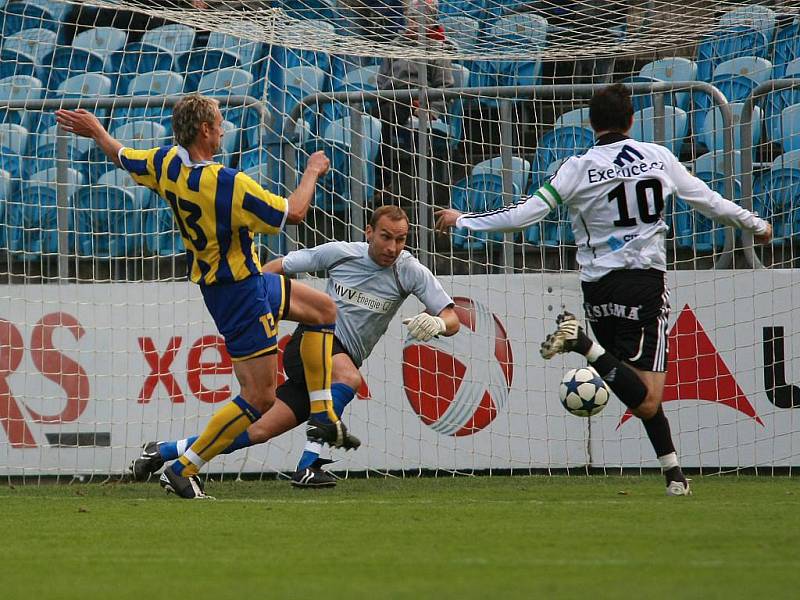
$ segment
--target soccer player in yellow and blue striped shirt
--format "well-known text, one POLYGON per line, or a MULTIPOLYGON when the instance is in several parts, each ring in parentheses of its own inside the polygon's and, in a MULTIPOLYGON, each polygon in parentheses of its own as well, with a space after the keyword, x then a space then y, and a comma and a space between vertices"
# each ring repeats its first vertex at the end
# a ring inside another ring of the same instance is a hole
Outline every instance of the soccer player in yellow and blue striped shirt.
POLYGON ((331 397, 331 357, 336 310, 333 301, 322 292, 275 274, 263 273, 253 241, 255 233, 278 234, 285 224, 303 221, 312 201, 317 180, 329 169, 329 161, 322 151, 312 155, 298 187, 287 199, 270 193, 245 174, 213 162, 213 156, 220 151, 223 119, 217 101, 194 93, 183 98, 173 108, 173 128, 176 144, 142 151, 126 148, 109 134, 95 116, 86 110, 57 110, 56 119, 65 130, 93 139, 114 163, 128 171, 136 182, 153 190, 169 203, 186 248, 190 280, 199 285, 206 305, 226 343, 241 389, 239 395, 215 413, 198 439, 161 477, 162 486, 184 498, 205 497, 197 473, 202 466, 238 438, 246 436, 248 427, 274 405, 277 374, 277 324, 283 317, 309 326, 301 346, 311 404, 308 434, 337 447, 354 447, 358 445, 333 411, 331 397))

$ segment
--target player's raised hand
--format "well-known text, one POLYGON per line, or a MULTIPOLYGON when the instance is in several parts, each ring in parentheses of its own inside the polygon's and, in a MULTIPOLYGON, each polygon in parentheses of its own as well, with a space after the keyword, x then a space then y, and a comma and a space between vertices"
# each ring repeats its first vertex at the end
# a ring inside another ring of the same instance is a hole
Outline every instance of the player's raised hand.
POLYGON ((75 134, 79 136, 95 139, 106 130, 105 129, 95 115, 88 111, 79 108, 75 110, 58 109, 55 113, 56 121, 64 130, 75 134))
POLYGON ((330 161, 323 151, 320 150, 315 152, 310 155, 307 164, 306 170, 316 173, 318 177, 322 177, 328 172, 330 165, 330 161))
POLYGON ((758 244, 767 244, 771 243, 773 236, 773 229, 770 223, 767 223, 767 230, 762 234, 754 234, 754 242, 758 244))
POLYGON ((449 228, 454 227, 458 218, 462 214, 460 211, 453 209, 443 209, 435 211, 434 215, 436 220, 436 230, 442 233, 447 233, 449 228))
POLYGON ((427 341, 446 332, 446 327, 445 321, 440 317, 431 315, 423 312, 412 318, 404 319, 403 322, 407 327, 410 335, 414 338, 420 341, 427 341))

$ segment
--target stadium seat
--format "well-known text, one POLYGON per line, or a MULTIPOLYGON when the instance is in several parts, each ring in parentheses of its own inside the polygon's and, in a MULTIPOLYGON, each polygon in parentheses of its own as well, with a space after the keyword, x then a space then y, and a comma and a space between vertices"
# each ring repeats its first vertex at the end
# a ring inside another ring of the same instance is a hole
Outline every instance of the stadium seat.
MULTIPOLYGON (((169 71, 154 71, 154 72, 136 75, 130 81, 127 93, 133 96, 170 96, 182 93, 184 86, 184 80, 179 74, 169 71)), ((154 104, 153 106, 128 108, 120 108, 114 111, 111 118, 109 129, 113 129, 131 121, 150 121, 158 123, 164 126, 168 132, 171 131, 172 115, 172 109, 159 104, 154 104)))
POLYGON ((66 80, 72 77, 88 73, 104 73, 105 57, 98 52, 65 46, 59 46, 43 58, 42 65, 37 68, 37 76, 46 86, 48 90, 55 91, 66 80))
POLYGON ((127 32, 113 27, 96 27, 82 32, 75 36, 72 43, 72 47, 95 52, 103 56, 104 60, 109 58, 111 54, 123 48, 127 41, 127 32))
POLYGON ((774 35, 776 24, 776 14, 772 9, 759 5, 750 4, 729 11, 723 14, 719 20, 719 26, 723 28, 727 28, 739 25, 749 27, 763 32, 768 41, 772 41, 774 35))
MULTIPOLYGON (((20 255, 25 260, 35 259, 42 255, 58 253, 58 189, 56 168, 52 168, 32 174, 21 188, 18 195, 21 206, 16 210, 9 211, 7 232, 10 252, 20 255)), ((83 181, 81 173, 69 167, 66 171, 67 182, 66 189, 71 205, 71 199, 83 181)), ((72 211, 69 211, 69 221, 66 226, 69 231, 74 231, 72 211)))
POLYGON ((195 38, 195 30, 187 25, 177 24, 168 24, 146 31, 141 38, 141 43, 161 48, 175 55, 180 55, 188 52, 193 49, 195 38))
MULTIPOLYGON (((520 157, 512 156, 511 163, 512 181, 518 190, 523 190, 527 187, 531 172, 531 166, 530 162, 520 157)), ((471 171, 470 176, 481 176, 485 174, 498 175, 502 180, 503 172, 503 163, 501 155, 493 158, 482 161, 474 166, 471 171)))
MULTIPOLYGON (((672 82, 683 81, 696 81, 697 77, 697 64, 693 61, 686 58, 678 57, 671 57, 654 61, 644 66, 640 71, 640 75, 644 77, 650 77, 664 81, 672 82)), ((676 92, 673 98, 672 94, 665 95, 665 104, 675 106, 684 110, 688 109, 690 98, 690 92, 676 92)))
POLYGON ((788 64, 794 60, 800 58, 800 21, 795 21, 790 25, 780 29, 776 35, 774 46, 772 62, 773 62, 773 78, 784 78, 788 64))
POLYGON ((769 221, 773 227, 773 245, 781 246, 787 243, 791 243, 794 237, 800 234, 800 185, 800 171, 797 164, 786 160, 775 160, 769 171, 760 174, 754 179, 753 200, 753 207, 755 212, 769 221))
POLYGON ((58 14, 54 14, 51 7, 39 6, 33 2, 13 1, 7 3, 0 14, 2 18, 2 38, 4 39, 26 29, 46 29, 57 33, 60 23, 58 14))
POLYGON ((330 212, 343 212, 352 200, 351 178, 357 177, 364 187, 365 198, 373 197, 375 189, 375 171, 374 166, 381 143, 381 121, 370 115, 361 115, 363 137, 361 141, 362 151, 362 173, 355 173, 350 159, 353 154, 353 134, 350 117, 345 117, 334 121, 327 126, 322 136, 318 136, 307 142, 297 158, 298 174, 304 169, 307 156, 317 150, 323 150, 331 161, 331 169, 318 186, 315 204, 330 212))
MULTIPOLYGON (((100 186, 115 187, 124 189, 133 194, 136 201, 136 205, 142 210, 146 211, 149 206, 154 205, 160 201, 149 188, 136 184, 128 172, 122 169, 114 168, 102 174, 94 180, 94 185, 100 186)), ((143 227, 145 218, 142 220, 143 227)))
POLYGON ((467 16, 445 15, 440 19, 440 23, 444 30, 446 38, 453 43, 457 47, 459 51, 469 52, 474 50, 478 42, 478 35, 480 27, 480 22, 467 16))
MULTIPOLYGON (((500 174, 485 172, 477 175, 472 175, 458 182, 451 187, 451 207, 462 212, 481 212, 502 206, 503 198, 503 182, 500 174)), ((502 239, 502 233, 472 232, 464 228, 455 228, 453 231, 452 242, 454 248, 465 249, 480 249, 484 247, 487 241, 498 241, 502 239)), ((521 192, 519 188, 513 183, 512 188, 512 202, 519 202, 521 192)))
POLYGON ((9 123, 0 124, 0 168, 5 172, 18 184, 22 175, 22 167, 27 146, 28 130, 21 125, 9 123))
POLYGON ((555 128, 546 132, 538 142, 532 166, 531 186, 534 192, 544 180, 548 167, 559 160, 582 153, 592 146, 595 140, 594 133, 591 129, 573 126, 566 126, 555 128))
POLYGON ((139 74, 168 71, 173 70, 176 64, 175 56, 170 50, 153 45, 137 42, 127 44, 124 48, 112 54, 107 61, 107 72, 117 75, 117 93, 120 94, 127 90, 131 79, 139 74))
MULTIPOLYGON (((98 97, 110 95, 113 85, 109 78, 99 73, 87 73, 73 76, 61 82, 57 90, 51 95, 56 98, 76 98, 81 99, 81 107, 93 111, 99 119, 104 120, 108 114, 108 108, 96 108, 96 101, 98 97)), ((35 129, 40 132, 55 124, 55 116, 53 110, 45 110, 37 115, 38 119, 35 129)))
MULTIPOLYGON (((271 95, 271 104, 276 115, 274 131, 277 136, 292 134, 287 130, 289 115, 302 98, 325 89, 326 83, 326 73, 317 67, 309 66, 298 66, 287 69, 282 73, 283 87, 280 91, 275 85, 275 93, 271 95)), ((302 114, 302 119, 308 123, 312 132, 318 129, 315 107, 308 107, 302 114)))
POLYGON ((75 246, 78 257, 103 258, 115 258, 141 255, 142 246, 143 211, 132 192, 122 188, 99 185, 83 187, 73 198, 76 225, 75 246))
MULTIPOLYGON (((664 139, 660 142, 672 152, 675 156, 679 158, 688 129, 688 121, 686 111, 670 106, 665 106, 664 127, 664 139)), ((654 108, 650 107, 634 113, 634 123, 631 133, 632 137, 640 141, 651 142, 656 142, 655 135, 655 119, 654 108)))
POLYGON ((710 82, 714 69, 721 63, 730 59, 742 56, 750 56, 768 59, 770 46, 766 37, 763 32, 749 27, 736 26, 715 31, 703 40, 698 47, 697 54, 697 80, 710 82))
MULTIPOLYGON (((725 177, 724 156, 724 152, 718 149, 717 151, 705 153, 696 159, 692 170, 695 174, 700 173, 712 174, 714 178, 721 179, 725 177)), ((734 176, 738 179, 742 173, 742 165, 741 152, 736 149, 733 153, 733 164, 734 176)), ((709 176, 708 179, 713 178, 709 176)))
MULTIPOLYGON (((0 100, 40 100, 44 94, 43 86, 39 79, 28 76, 13 76, 0 79, 0 100)), ((5 123, 19 124, 29 130, 36 124, 38 117, 41 113, 24 110, 13 110, 0 108, 0 122, 5 123)))
MULTIPOLYGON (((700 140, 710 151, 723 150, 724 131, 721 110, 716 106, 704 121, 703 129, 700 135, 700 140)), ((742 149, 740 125, 744 103, 740 102, 728 104, 733 114, 732 124, 734 137, 734 149, 738 150, 742 149)), ((758 144, 760 140, 762 123, 762 110, 757 106, 753 106, 752 117, 752 131, 751 142, 754 156, 756 153, 758 144)))
POLYGON ((250 70, 254 64, 262 58, 263 51, 263 47, 261 43, 243 39, 227 34, 215 31, 210 33, 206 47, 208 49, 222 49, 235 55, 238 59, 239 63, 243 69, 250 70))
POLYGON ((32 54, 28 54, 24 48, 24 44, 13 44, 4 43, 0 49, 0 79, 17 75, 30 76, 35 76, 37 71, 36 62, 36 57, 32 54))
MULTIPOLYGON (((24 177, 28 177, 32 172, 43 171, 56 166, 58 147, 58 126, 54 125, 41 132, 35 134, 31 134, 26 153, 26 158, 22 165, 22 172, 24 177)), ((82 138, 66 132, 62 134, 66 142, 67 159, 72 167, 80 172, 84 177, 88 177, 89 166, 85 156, 94 145, 93 141, 87 138, 82 138)))
POLYGON ((789 78, 796 78, 800 77, 800 59, 793 59, 786 67, 786 71, 784 77, 789 78))
POLYGON ((589 108, 588 107, 577 108, 566 112, 560 115, 556 120, 554 124, 554 128, 564 127, 568 126, 585 128, 586 129, 591 129, 591 125, 589 115, 589 108))
MULTIPOLYGON (((631 101, 635 112, 636 111, 653 106, 653 94, 649 91, 643 92, 632 92, 631 101)), ((651 84, 655 84, 660 82, 660 79, 638 75, 632 75, 621 80, 621 83, 628 84, 640 83, 651 84)))
POLYGON ((25 3, 34 5, 46 10, 62 22, 66 18, 71 9, 70 3, 59 0, 24 0, 25 3))
MULTIPOLYGON (((214 96, 221 96, 248 95, 253 78, 249 72, 239 68, 229 67, 208 73, 201 78, 198 85, 197 91, 204 94, 214 96)), ((234 106, 228 107, 222 105, 221 109, 224 119, 231 122, 235 127, 242 130, 244 134, 243 142, 246 148, 252 147, 258 144, 259 136, 259 115, 256 111, 234 106)))
POLYGON ((57 33, 47 29, 41 29, 40 28, 23 30, 3 40, 2 46, 5 50, 7 48, 13 51, 18 51, 35 57, 35 63, 40 63, 45 56, 55 48, 57 39, 57 33))
POLYGON ((781 114, 781 135, 780 142, 784 152, 800 149, 800 104, 795 104, 784 109, 781 114))
POLYGON ((743 102, 757 86, 769 79, 772 71, 772 64, 766 59, 754 57, 738 57, 721 63, 714 69, 712 84, 724 94, 729 102, 743 102))
POLYGON ((787 168, 800 170, 800 150, 795 150, 786 152, 776 157, 771 165, 774 167, 778 166, 782 168, 787 168))
POLYGON ((240 66, 238 56, 230 51, 222 49, 196 48, 189 52, 177 56, 177 65, 179 72, 185 73, 185 87, 187 92, 198 90, 198 85, 204 74, 209 74, 216 71, 240 66))
POLYGON ((441 15, 466 16, 470 17, 479 21, 485 20, 488 15, 487 10, 488 3, 487 0, 441 0, 439 3, 439 11, 441 15))

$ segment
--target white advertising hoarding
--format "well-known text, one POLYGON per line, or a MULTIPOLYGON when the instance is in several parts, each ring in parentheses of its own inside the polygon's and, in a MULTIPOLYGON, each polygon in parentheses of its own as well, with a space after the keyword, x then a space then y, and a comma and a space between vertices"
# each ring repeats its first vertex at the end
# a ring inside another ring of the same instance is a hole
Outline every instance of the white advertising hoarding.
MULTIPOLYGON (((334 452, 338 469, 533 469, 591 466, 653 467, 658 466, 640 423, 623 418, 624 406, 614 398, 603 412, 589 420, 569 415, 558 402, 558 383, 566 369, 582 364, 578 355, 543 362, 537 348, 563 307, 581 315, 579 286, 576 275, 515 275, 444 277, 443 284, 457 301, 463 325, 458 335, 424 344, 406 342, 401 320, 421 310, 415 298, 408 300, 363 368, 367 384, 343 418, 365 444, 356 452, 334 452)), ((196 287, 187 283, 135 283, 127 284, 5 286, 0 327, 0 474, 122 473, 144 441, 182 438, 200 432, 212 411, 237 391, 230 364, 196 287)), ((683 465, 690 467, 800 466, 800 389, 791 385, 800 375, 795 359, 800 329, 800 272, 791 270, 681 271, 671 273, 670 360, 664 404, 683 465)), ((269 443, 214 460, 209 469, 230 472, 293 471, 305 438, 301 427, 269 443)), ((294 324, 281 323, 281 337, 290 334, 294 324)))

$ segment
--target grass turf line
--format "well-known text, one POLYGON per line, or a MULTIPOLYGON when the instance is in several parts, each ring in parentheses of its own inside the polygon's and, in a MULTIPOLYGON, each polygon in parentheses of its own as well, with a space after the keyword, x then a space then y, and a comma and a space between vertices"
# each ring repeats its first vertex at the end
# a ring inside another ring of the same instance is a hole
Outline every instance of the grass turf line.
POLYGON ((666 498, 661 477, 533 477, 343 480, 335 490, 294 490, 285 482, 210 482, 206 489, 221 500, 188 502, 165 496, 156 484, 59 485, 0 487, 1 556, 0 587, 4 598, 77 599, 239 598, 256 595, 267 598, 527 598, 741 598, 750 597, 795 598, 800 585, 800 490, 795 479, 760 477, 696 477, 693 498, 666 498))

